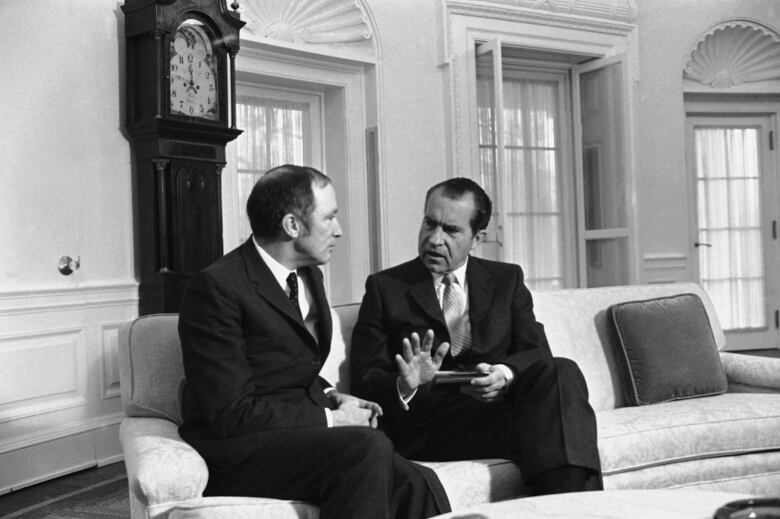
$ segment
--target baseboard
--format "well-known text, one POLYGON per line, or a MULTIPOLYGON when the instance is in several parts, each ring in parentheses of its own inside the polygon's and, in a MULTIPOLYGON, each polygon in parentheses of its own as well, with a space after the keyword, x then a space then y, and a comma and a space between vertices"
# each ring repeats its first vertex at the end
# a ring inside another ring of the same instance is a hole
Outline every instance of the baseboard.
POLYGON ((89 420, 66 428, 61 427, 43 434, 39 433, 27 438, 18 439, 14 442, 6 442, 4 451, 0 451, 0 495, 71 473, 93 467, 121 461, 122 453, 118 438, 119 421, 117 416, 112 415, 96 420, 89 420))

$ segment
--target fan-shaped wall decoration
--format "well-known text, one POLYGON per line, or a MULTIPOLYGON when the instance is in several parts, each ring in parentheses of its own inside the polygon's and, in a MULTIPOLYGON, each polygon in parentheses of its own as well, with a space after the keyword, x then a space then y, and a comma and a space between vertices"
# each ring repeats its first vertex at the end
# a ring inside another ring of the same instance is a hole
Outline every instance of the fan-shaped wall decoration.
POLYGON ((780 79, 780 36, 770 29, 755 22, 743 20, 736 20, 721 24, 710 30, 700 38, 692 52, 684 70, 684 76, 715 88, 728 88, 744 83, 780 79))
POLYGON ((246 31, 261 37, 297 43, 345 43, 371 39, 372 32, 363 8, 358 0, 243 0, 241 10, 242 18, 247 19, 246 31))

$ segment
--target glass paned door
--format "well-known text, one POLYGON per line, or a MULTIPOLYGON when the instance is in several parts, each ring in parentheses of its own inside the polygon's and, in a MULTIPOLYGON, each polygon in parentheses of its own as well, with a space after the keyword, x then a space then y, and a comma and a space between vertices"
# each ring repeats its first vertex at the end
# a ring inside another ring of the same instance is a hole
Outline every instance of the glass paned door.
POLYGON ((597 287, 629 284, 631 280, 630 220, 627 202, 628 168, 628 141, 626 130, 627 104, 625 70, 622 55, 594 61, 574 68, 575 111, 580 111, 575 126, 575 137, 581 157, 578 193, 580 211, 579 226, 580 248, 586 252, 580 264, 580 277, 582 286, 597 287))
POLYGON ((769 119, 764 117, 689 117, 688 126, 689 151, 694 185, 696 230, 693 245, 699 281, 707 291, 716 309, 721 325, 728 334, 730 348, 776 347, 777 328, 774 314, 777 308, 777 274, 766 265, 777 264, 777 253, 774 200, 775 185, 766 168, 769 119))
POLYGON ((526 284, 532 289, 541 290, 562 288, 571 284, 571 276, 567 275, 566 244, 569 239, 562 162, 568 142, 565 138, 566 119, 567 75, 560 71, 545 71, 501 62, 501 47, 493 42, 477 47, 477 108, 480 179, 494 203, 494 222, 488 230, 489 241, 483 247, 483 256, 519 264, 524 268, 526 284))

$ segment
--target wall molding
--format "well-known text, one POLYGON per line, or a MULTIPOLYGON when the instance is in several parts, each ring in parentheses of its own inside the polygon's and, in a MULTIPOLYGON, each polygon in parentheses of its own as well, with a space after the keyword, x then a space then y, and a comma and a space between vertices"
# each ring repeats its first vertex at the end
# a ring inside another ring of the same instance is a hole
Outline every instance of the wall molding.
POLYGON ((687 255, 675 252, 673 253, 647 253, 643 255, 643 281, 649 284, 670 283, 690 281, 688 274, 688 263, 689 259, 687 255))
MULTIPOLYGON (((57 388, 57 392, 19 395, 20 399, 4 401, 0 405, 0 424, 12 421, 38 416, 87 405, 86 381, 83 375, 85 362, 86 334, 85 328, 72 327, 33 332, 24 332, 0 336, 0 355, 5 355, 18 350, 26 352, 35 351, 37 355, 41 355, 41 350, 55 348, 60 351, 67 346, 71 351, 62 351, 70 354, 68 361, 72 367, 73 386, 57 388), (26 343, 25 348, 19 343, 26 343), (10 347, 2 347, 6 343, 10 347)), ((13 373, 5 376, 6 381, 18 380, 13 373)))
POLYGON ((76 435, 120 424, 124 416, 122 411, 91 418, 87 418, 65 425, 60 425, 51 427, 44 430, 38 431, 7 439, 0 440, 0 454, 11 452, 67 437, 76 435))
POLYGON ((119 330, 126 321, 115 321, 100 324, 100 341, 102 357, 100 380, 101 379, 102 396, 104 400, 119 397, 121 396, 119 381, 118 352, 118 340, 119 330))
POLYGON ((72 287, 38 287, 0 292, 0 317, 60 310, 121 306, 138 303, 138 283, 133 281, 83 285, 72 287))

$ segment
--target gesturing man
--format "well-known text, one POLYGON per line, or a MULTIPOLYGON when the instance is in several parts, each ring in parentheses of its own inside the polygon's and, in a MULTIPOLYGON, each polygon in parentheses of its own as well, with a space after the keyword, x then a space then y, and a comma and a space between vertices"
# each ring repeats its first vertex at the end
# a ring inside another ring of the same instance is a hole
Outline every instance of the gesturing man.
POLYGON ((384 413, 379 422, 402 454, 413 459, 436 461, 502 457, 515 461, 534 493, 541 494, 601 488, 600 463, 597 449, 595 415, 589 404, 586 382, 574 361, 552 356, 542 325, 535 320, 531 294, 524 284, 520 266, 469 256, 484 240, 492 209, 490 199, 478 184, 466 178, 453 178, 433 186, 427 193, 418 242, 418 258, 370 276, 353 335, 351 356, 353 392, 382 406, 384 413), (463 385, 431 385, 435 372, 441 370, 476 371, 482 375, 463 385))
POLYGON ((338 222, 335 192, 329 178, 313 168, 287 165, 271 169, 256 183, 246 206, 254 236, 194 277, 185 294, 179 321, 186 383, 182 395, 183 423, 179 432, 205 459, 210 471, 206 495, 256 496, 309 501, 320 506, 320 518, 424 518, 450 510, 446 496, 434 472, 408 461, 396 453, 384 433, 374 429, 382 408, 375 403, 338 392, 318 374, 330 351, 332 320, 319 265, 327 263, 342 232, 338 222))

